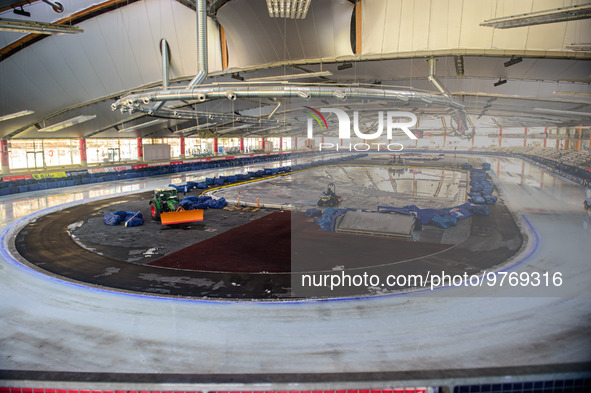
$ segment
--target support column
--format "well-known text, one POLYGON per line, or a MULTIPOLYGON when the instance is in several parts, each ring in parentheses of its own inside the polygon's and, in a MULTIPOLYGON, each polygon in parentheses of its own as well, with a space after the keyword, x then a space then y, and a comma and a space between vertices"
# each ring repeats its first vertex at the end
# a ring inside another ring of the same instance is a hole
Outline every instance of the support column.
POLYGON ((218 156, 218 137, 214 138, 213 147, 213 154, 214 156, 218 156))
POLYGON ((221 24, 219 24, 220 32, 221 53, 222 59, 222 69, 225 69, 224 70, 228 68, 228 54, 227 41, 224 28, 221 24))
POLYGON ((180 139, 180 157, 181 159, 185 159, 186 154, 185 153, 185 139, 186 138, 182 137, 180 139))
POLYGON ((261 148, 263 151, 264 153, 265 151, 265 139, 263 136, 261 143, 261 148))
POLYGON ((282 152, 283 150, 283 137, 280 137, 280 146, 279 151, 282 152))
POLYGON ((356 35, 355 40, 356 40, 355 44, 356 48, 355 53, 360 55, 362 51, 362 13, 361 0, 357 0, 355 4, 355 23, 356 35))
POLYGON ((9 163, 8 140, 4 139, 3 139, 1 140, 0 141, 0 150, 1 160, 2 174, 7 174, 10 172, 9 163))
POLYGON ((578 125, 576 133, 576 138, 577 138, 575 142, 575 151, 580 151, 581 149, 582 127, 581 123, 580 125, 578 125))
POLYGON ((138 160, 139 162, 143 162, 144 161, 143 154, 143 142, 142 138, 137 138, 137 150, 138 160))
POLYGON ((501 147, 502 143, 502 133, 503 129, 501 127, 499 130, 499 135, 498 146, 501 147))
POLYGON ((240 139, 240 153, 243 154, 244 154, 245 149, 244 148, 244 139, 242 136, 240 139))
POLYGON ((547 143, 548 131, 547 127, 545 127, 545 131, 544 132, 545 136, 543 142, 543 147, 545 148, 547 147, 547 143))
POLYGON ((527 141, 526 137, 527 137, 528 128, 526 126, 524 129, 524 135, 523 146, 526 147, 527 145, 527 141))
POLYGON ((83 168, 87 168, 87 152, 86 139, 80 139, 79 142, 80 157, 81 165, 83 168))
POLYGON ((296 150, 297 152, 297 137, 294 137, 294 145, 292 146, 292 150, 296 150))

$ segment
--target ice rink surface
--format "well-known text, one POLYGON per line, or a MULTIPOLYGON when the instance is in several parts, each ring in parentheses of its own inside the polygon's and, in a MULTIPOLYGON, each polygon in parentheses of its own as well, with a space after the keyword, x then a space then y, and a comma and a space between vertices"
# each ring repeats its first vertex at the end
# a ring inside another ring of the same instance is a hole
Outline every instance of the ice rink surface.
MULTIPOLYGON (((562 284, 558 289, 529 287, 512 289, 505 287, 452 288, 363 299, 282 303, 262 302, 224 302, 156 298, 90 288, 48 277, 14 263, 4 250, 0 259, 0 369, 95 372, 180 373, 245 373, 385 371, 513 366, 591 361, 591 258, 591 220, 582 207, 584 188, 515 158, 489 158, 501 195, 530 236, 529 246, 514 261, 508 272, 561 272, 562 284)), ((13 195, 1 199, 0 214, 5 242, 11 242, 10 225, 35 211, 83 201, 89 198, 139 191, 165 186, 171 182, 171 177, 162 177, 13 195)))

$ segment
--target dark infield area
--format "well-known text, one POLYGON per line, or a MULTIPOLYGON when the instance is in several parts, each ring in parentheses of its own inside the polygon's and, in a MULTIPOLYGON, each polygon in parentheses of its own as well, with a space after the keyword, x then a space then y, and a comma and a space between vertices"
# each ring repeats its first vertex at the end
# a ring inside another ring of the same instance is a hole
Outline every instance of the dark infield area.
MULTIPOLYGON (((86 249, 107 257, 126 262, 145 264, 184 248, 190 245, 218 236, 227 231, 244 225, 270 214, 273 210, 261 209, 256 212, 238 211, 231 212, 220 209, 208 209, 204 211, 204 220, 189 225, 169 226, 164 226, 151 218, 149 204, 152 193, 143 193, 134 196, 112 201, 114 203, 95 210, 91 210, 68 225, 68 231, 75 242, 86 249), (142 212, 144 224, 136 227, 112 226, 103 224, 103 216, 107 213, 117 211, 142 212)), ((185 195, 197 195, 194 193, 189 193, 185 195)))
POLYGON ((502 264, 520 249, 523 238, 512 216, 502 201, 490 208, 490 216, 474 216, 464 221, 470 232, 453 246, 435 241, 412 241, 324 232, 301 213, 261 210, 254 212, 215 210, 205 210, 204 222, 184 228, 166 228, 150 220, 148 209, 149 192, 121 198, 113 198, 73 207, 41 217, 24 228, 15 239, 16 249, 21 256, 39 269, 66 279, 118 290, 179 297, 234 299, 278 299, 294 297, 361 296, 375 293, 370 287, 343 287, 331 292, 318 288, 298 288, 302 272, 332 272, 343 269, 352 274, 422 274, 444 270, 448 274, 473 274, 502 264), (102 223, 102 214, 119 210, 142 211, 146 223, 139 227, 107 226, 102 223))
POLYGON ((345 266, 349 268, 364 268, 380 263, 386 256, 390 263, 402 261, 427 255, 447 249, 450 245, 412 242, 398 239, 343 234, 323 231, 313 221, 300 212, 277 211, 257 220, 196 244, 187 247, 150 263, 152 265, 197 270, 245 272, 298 272, 331 271, 335 266, 345 266))

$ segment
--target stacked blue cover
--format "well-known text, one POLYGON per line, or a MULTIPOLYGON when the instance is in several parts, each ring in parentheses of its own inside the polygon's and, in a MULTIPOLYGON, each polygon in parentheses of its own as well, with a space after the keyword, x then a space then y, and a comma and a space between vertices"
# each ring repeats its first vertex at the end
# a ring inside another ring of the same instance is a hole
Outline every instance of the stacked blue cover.
POLYGON ((141 213, 135 212, 117 211, 112 213, 108 213, 104 215, 103 220, 104 224, 112 226, 116 226, 122 223, 127 223, 127 226, 138 226, 143 224, 143 217, 141 213))

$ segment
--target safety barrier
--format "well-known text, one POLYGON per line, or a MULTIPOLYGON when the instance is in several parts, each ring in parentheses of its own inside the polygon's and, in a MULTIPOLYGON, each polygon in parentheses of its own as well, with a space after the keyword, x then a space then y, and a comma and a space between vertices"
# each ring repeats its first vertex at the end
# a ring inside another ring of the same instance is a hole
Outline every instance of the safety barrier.
POLYGON ((313 152, 302 152, 270 155, 246 157, 196 162, 174 162, 169 165, 150 166, 146 164, 118 167, 112 172, 100 172, 96 173, 91 169, 82 171, 62 172, 56 172, 36 175, 38 180, 31 175, 3 177, 0 183, 0 196, 42 190, 121 180, 163 175, 182 172, 221 168, 239 167, 267 162, 291 160, 297 158, 323 156, 332 152, 313 152))

